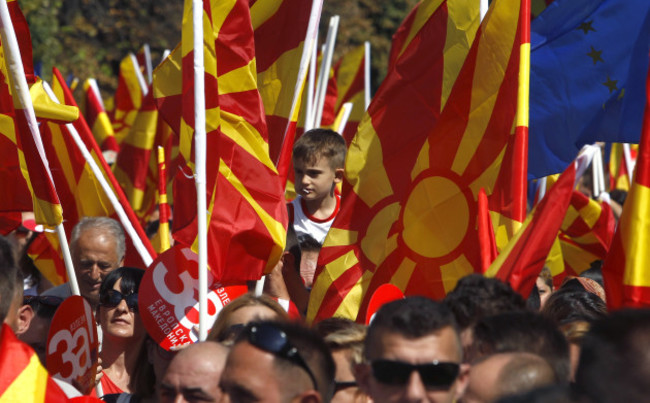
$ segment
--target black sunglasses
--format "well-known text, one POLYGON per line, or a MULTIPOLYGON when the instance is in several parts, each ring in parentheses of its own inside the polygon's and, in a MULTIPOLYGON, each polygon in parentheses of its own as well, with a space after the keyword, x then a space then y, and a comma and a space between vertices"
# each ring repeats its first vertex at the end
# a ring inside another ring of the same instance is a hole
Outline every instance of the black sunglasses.
POLYGON ((457 363, 436 361, 424 364, 412 364, 400 361, 382 360, 373 360, 371 364, 373 375, 380 383, 391 385, 406 385, 412 372, 417 371, 424 385, 430 388, 445 389, 449 389, 458 376, 461 366, 457 363))
POLYGON ((310 377, 315 389, 319 389, 314 375, 296 348, 289 341, 285 332, 279 329, 272 324, 268 323, 252 323, 244 331, 247 336, 246 338, 249 343, 260 349, 273 354, 278 357, 288 360, 304 369, 310 377))
POLYGON ((124 295, 118 291, 112 289, 107 291, 107 293, 100 295, 100 305, 106 307, 112 308, 116 307, 120 304, 122 300, 125 300, 127 305, 129 309, 135 312, 138 312, 138 293, 133 293, 128 295, 124 295))
POLYGON ((23 305, 29 305, 33 307, 37 304, 54 307, 58 307, 62 303, 63 299, 59 297, 53 296, 41 296, 27 295, 23 297, 23 305))

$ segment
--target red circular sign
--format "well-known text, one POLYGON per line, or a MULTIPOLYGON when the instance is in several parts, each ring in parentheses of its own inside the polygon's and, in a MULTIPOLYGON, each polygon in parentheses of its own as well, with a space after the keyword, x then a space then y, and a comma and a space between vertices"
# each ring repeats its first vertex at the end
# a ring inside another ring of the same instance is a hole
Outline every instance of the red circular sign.
MULTIPOLYGON (((164 348, 168 350, 177 348, 184 345, 196 342, 198 338, 197 330, 199 322, 198 307, 198 255, 187 247, 176 245, 158 256, 147 269, 139 288, 139 311, 143 322, 150 336, 164 348)), ((237 285, 224 287, 215 280, 210 270, 208 270, 208 326, 212 326, 219 311, 232 300, 248 291, 247 285, 237 285)))
POLYGON ((51 323, 48 335, 46 363, 48 371, 52 376, 56 376, 78 388, 84 394, 89 394, 94 384, 98 360, 98 352, 99 344, 96 325, 90 304, 82 296, 72 296, 64 300, 56 312, 51 323))
POLYGON ((366 326, 371 322, 374 315, 380 307, 386 303, 396 300, 404 298, 404 294, 399 288, 392 284, 387 283, 382 285, 377 288, 371 297, 368 306, 366 317, 366 326))

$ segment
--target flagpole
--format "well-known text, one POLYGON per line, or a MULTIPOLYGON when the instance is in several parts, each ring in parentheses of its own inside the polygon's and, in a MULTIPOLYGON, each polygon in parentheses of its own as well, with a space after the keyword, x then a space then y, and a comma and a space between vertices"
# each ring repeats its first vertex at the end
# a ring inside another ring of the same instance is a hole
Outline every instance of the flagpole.
POLYGON ((353 104, 350 102, 345 102, 342 106, 338 116, 337 116, 335 128, 334 130, 340 134, 344 132, 346 126, 353 107, 353 104))
POLYGON ((487 13, 489 5, 488 2, 488 0, 479 0, 480 19, 482 22, 484 18, 487 13))
POLYGON ((370 104, 371 100, 371 47, 369 41, 365 41, 364 44, 364 110, 367 110, 370 104))
POLYGON ((204 341, 207 337, 208 312, 207 299, 208 280, 207 271, 207 227, 206 154, 206 129, 205 106, 204 71, 203 18, 203 0, 192 0, 193 31, 194 81, 194 126, 195 156, 195 181, 197 192, 198 251, 199 289, 199 341, 204 341))
POLYGON ((314 127, 320 127, 322 119, 324 104, 328 86, 329 76, 338 29, 340 18, 337 14, 330 18, 328 33, 326 38, 325 49, 323 53, 323 59, 321 65, 321 69, 319 72, 319 78, 317 83, 315 113, 314 127))
MULTIPOLYGON (((26 78, 18 44, 6 1, 0 1, 0 18, 2 33, 2 39, 6 64, 13 85, 14 97, 16 97, 24 112, 27 123, 37 150, 53 188, 55 189, 49 165, 43 146, 26 78)), ((69 283, 73 295, 80 295, 78 284, 68 246, 67 238, 62 222, 55 226, 61 247, 69 283)))
POLYGON ((630 148, 630 144, 628 143, 624 143, 622 144, 623 148, 623 152, 624 160, 628 176, 629 181, 629 185, 632 186, 633 182, 634 166, 634 164, 632 160, 630 148))
MULTIPOLYGON (((76 145, 88 164, 95 177, 104 191, 120 220, 125 230, 131 239, 135 248, 141 257, 145 265, 149 266, 153 261, 152 257, 145 245, 133 226, 120 202, 94 159, 88 150, 77 130, 72 123, 67 123, 66 127, 76 145)), ((56 96, 47 82, 43 82, 43 88, 52 100, 57 103, 60 103, 56 96)))
MULTIPOLYGON (((310 63, 308 73, 307 89, 306 100, 307 101, 305 111, 305 125, 304 127, 305 131, 310 130, 314 127, 314 104, 315 78, 317 67, 317 47, 312 45, 312 50, 310 59, 310 63)), ((313 42, 317 43, 318 39, 318 33, 317 31, 313 42)))
POLYGON ((145 79, 140 70, 139 64, 136 57, 133 53, 129 53, 129 57, 133 65, 136 77, 142 93, 144 97, 148 92, 148 86, 146 83, 145 79))
POLYGON ((295 134, 295 120, 300 101, 301 95, 305 82, 309 63, 307 59, 311 56, 312 48, 316 45, 315 41, 321 14, 323 0, 312 0, 312 5, 310 18, 304 43, 298 75, 294 90, 294 94, 289 115, 289 120, 283 136, 281 152, 275 162, 280 179, 284 185, 288 176, 289 162, 291 155, 295 134))
POLYGON ((150 84, 152 83, 152 63, 150 49, 149 45, 146 42, 143 46, 144 52, 144 57, 145 71, 147 75, 147 83, 150 84))
POLYGON ((158 192, 159 194, 158 198, 159 210, 159 232, 160 252, 165 251, 171 248, 169 234, 169 213, 170 211, 167 196, 167 182, 165 158, 165 149, 159 145, 157 150, 158 158, 158 192))

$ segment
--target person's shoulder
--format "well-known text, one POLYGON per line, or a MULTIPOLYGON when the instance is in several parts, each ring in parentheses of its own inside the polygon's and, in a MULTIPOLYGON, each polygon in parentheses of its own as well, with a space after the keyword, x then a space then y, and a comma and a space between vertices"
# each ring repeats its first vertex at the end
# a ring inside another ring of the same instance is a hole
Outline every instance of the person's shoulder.
POLYGON ((51 288, 42 293, 41 295, 46 296, 55 296, 64 299, 70 297, 72 294, 71 289, 69 283, 64 283, 64 284, 51 288))

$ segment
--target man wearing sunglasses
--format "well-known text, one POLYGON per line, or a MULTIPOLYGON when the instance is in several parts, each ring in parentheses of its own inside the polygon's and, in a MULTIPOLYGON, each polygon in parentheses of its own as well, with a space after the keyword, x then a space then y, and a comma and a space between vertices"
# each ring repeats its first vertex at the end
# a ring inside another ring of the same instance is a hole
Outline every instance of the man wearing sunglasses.
POLYGON ((287 403, 292 402, 329 403, 332 397, 335 366, 329 350, 322 339, 315 332, 296 323, 264 321, 250 323, 238 336, 227 359, 225 368, 222 374, 219 385, 223 393, 222 403, 260 402, 287 403))
POLYGON ((355 375, 360 386, 371 398, 375 403, 392 402, 453 402, 462 396, 468 381, 469 366, 462 363, 462 349, 458 330, 454 317, 446 306, 424 297, 409 297, 388 303, 380 308, 369 326, 364 348, 365 363, 356 366, 355 375))

